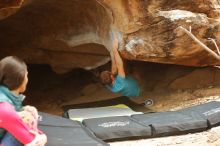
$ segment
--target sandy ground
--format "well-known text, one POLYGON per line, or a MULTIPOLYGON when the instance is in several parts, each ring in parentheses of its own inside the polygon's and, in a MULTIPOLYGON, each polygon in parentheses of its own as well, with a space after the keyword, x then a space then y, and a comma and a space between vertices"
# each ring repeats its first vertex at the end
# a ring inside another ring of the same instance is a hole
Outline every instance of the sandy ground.
MULTIPOLYGON (((111 146, 220 146, 220 127, 216 127, 211 129, 210 130, 199 133, 183 135, 179 136, 174 136, 159 138, 145 139, 132 141, 114 142, 110 143, 111 146)), ((172 110, 177 110, 182 108, 189 107, 193 105, 197 105, 203 103, 205 103, 211 101, 220 101, 220 96, 208 96, 208 97, 197 99, 192 100, 188 102, 186 102, 178 107, 171 109, 172 110)))

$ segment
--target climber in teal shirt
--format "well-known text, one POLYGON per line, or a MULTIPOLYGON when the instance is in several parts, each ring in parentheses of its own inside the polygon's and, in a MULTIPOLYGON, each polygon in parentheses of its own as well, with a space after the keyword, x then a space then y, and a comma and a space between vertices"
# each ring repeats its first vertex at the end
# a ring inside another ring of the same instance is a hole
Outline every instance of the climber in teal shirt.
POLYGON ((124 78, 119 75, 117 75, 114 81, 114 84, 112 85, 106 85, 107 88, 114 93, 121 93, 121 95, 128 97, 136 97, 140 96, 140 90, 139 86, 136 81, 136 80, 129 76, 128 76, 124 78))
POLYGON ((102 84, 104 84, 111 92, 115 93, 119 93, 123 96, 124 96, 132 98, 140 96, 140 88, 136 80, 130 76, 126 76, 125 72, 124 67, 123 61, 118 51, 118 41, 116 38, 114 41, 113 48, 110 54, 111 55, 112 65, 111 72, 109 71, 105 71, 101 72, 100 77, 102 84))

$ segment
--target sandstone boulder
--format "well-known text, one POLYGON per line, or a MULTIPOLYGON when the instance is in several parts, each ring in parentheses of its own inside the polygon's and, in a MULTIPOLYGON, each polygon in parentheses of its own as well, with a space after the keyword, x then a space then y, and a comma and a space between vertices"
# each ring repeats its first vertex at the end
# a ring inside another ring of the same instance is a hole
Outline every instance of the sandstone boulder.
POLYGON ((20 0, 12 0, 10 1, 4 0, 0 2, 0 34, 0 58, 9 55, 16 55, 25 59, 28 63, 35 64, 49 64, 56 72, 63 73, 79 67, 87 69, 91 69, 104 64, 109 61, 109 50, 111 50, 112 38, 114 32, 120 40, 120 50, 124 58, 132 60, 139 60, 153 62, 183 65, 190 66, 209 66, 220 65, 220 61, 213 57, 187 35, 178 28, 181 26, 188 29, 191 28, 193 34, 200 40, 215 52, 217 51, 214 45, 208 38, 212 38, 220 45, 219 35, 220 31, 219 27, 220 15, 220 0, 124 0, 35 0, 27 0, 24 2, 20 0))

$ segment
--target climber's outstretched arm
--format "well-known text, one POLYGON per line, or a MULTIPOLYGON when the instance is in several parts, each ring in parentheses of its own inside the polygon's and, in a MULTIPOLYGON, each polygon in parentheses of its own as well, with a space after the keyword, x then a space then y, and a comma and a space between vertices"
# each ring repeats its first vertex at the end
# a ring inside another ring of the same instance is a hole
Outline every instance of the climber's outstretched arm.
POLYGON ((113 50, 113 54, 117 70, 118 74, 119 75, 124 78, 125 78, 126 74, 125 76, 124 64, 122 59, 118 51, 118 39, 114 39, 113 50))
POLYGON ((113 51, 113 48, 110 53, 111 59, 111 71, 113 75, 116 75, 118 72, 115 59, 113 51))

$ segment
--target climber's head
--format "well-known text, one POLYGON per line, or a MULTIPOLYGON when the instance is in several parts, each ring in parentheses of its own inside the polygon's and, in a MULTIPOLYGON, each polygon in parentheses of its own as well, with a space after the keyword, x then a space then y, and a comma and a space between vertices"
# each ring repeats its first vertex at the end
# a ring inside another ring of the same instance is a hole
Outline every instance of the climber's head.
POLYGON ((113 84, 113 83, 115 79, 114 75, 109 71, 102 71, 100 75, 100 77, 102 84, 106 85, 110 85, 113 84))

